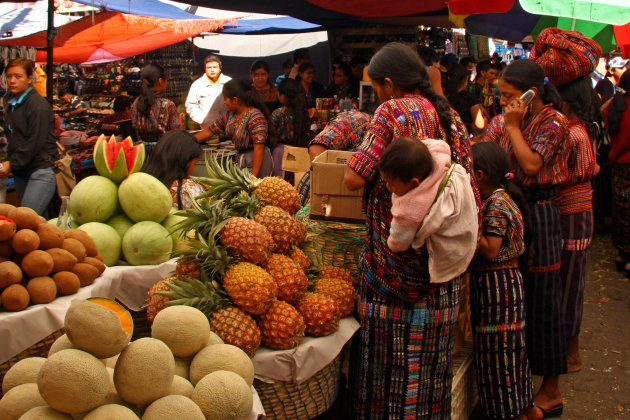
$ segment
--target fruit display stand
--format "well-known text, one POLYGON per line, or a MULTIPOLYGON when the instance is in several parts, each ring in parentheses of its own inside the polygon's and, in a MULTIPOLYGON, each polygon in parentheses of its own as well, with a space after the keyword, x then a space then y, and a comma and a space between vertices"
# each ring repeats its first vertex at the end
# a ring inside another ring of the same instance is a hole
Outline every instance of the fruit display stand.
POLYGON ((336 332, 326 337, 305 337, 298 347, 293 349, 276 351, 263 347, 259 348, 253 358, 255 374, 254 386, 258 392, 268 418, 281 419, 309 419, 320 415, 330 408, 336 397, 339 390, 343 350, 345 345, 359 328, 359 323, 351 316, 342 319, 336 332))

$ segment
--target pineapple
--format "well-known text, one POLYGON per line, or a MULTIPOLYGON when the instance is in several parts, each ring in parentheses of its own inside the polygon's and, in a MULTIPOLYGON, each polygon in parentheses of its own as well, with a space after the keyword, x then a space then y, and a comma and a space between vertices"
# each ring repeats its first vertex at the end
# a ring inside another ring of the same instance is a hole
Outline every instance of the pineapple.
POLYGON ((278 299, 291 303, 295 301, 299 296, 305 292, 308 286, 308 280, 302 268, 288 256, 277 254, 272 254, 266 264, 265 269, 274 279, 278 287, 278 299))
POLYGON ((271 254, 274 244, 273 238, 267 229, 259 223, 253 220, 241 217, 231 217, 220 232, 220 237, 223 244, 234 251, 243 258, 255 264, 264 264, 271 254))
POLYGON ((298 346, 304 336, 305 325, 303 318, 295 308, 291 304, 279 300, 275 300, 267 311, 259 317, 258 324, 260 328, 262 337, 263 344, 273 349, 278 350, 289 349, 298 346))
POLYGON ((303 242, 305 241, 307 234, 307 230, 305 224, 299 220, 295 218, 294 219, 294 238, 293 243, 297 246, 298 246, 303 242))
POLYGON ((335 278, 322 278, 317 281, 313 290, 316 293, 323 294, 332 298, 337 302, 342 317, 350 315, 354 312, 357 295, 352 284, 344 280, 335 278))
POLYGON ((176 277, 170 277, 157 282, 156 282, 148 292, 147 307, 147 319, 151 324, 158 313, 167 306, 167 301, 172 300, 159 294, 156 292, 165 291, 169 291, 173 281, 176 277))
POLYGON ((271 234, 275 244, 274 251, 280 253, 287 253, 295 243, 296 239, 296 223, 301 223, 279 207, 271 206, 264 206, 258 210, 255 216, 255 220, 267 228, 271 234))
POLYGON ((265 312, 276 298, 278 292, 276 283, 272 276, 260 267, 250 263, 245 262, 241 262, 229 268, 225 274, 222 283, 225 290, 234 303, 247 313, 254 315, 259 315, 265 312))
POLYGON ((201 279, 201 264, 196 258, 190 257, 183 257, 183 256, 177 259, 175 275, 178 280, 193 279, 201 279))
POLYGON ((296 303, 296 308, 303 318, 305 323, 305 330, 307 334, 315 336, 326 336, 332 334, 338 329, 340 320, 340 312, 336 301, 331 297, 325 295, 314 293, 305 293, 296 303))
POLYGON ((234 163, 228 160, 223 167, 214 156, 206 160, 206 166, 208 173, 208 178, 194 178, 209 190, 200 195, 198 199, 210 197, 224 199, 231 202, 242 190, 249 195, 256 195, 264 205, 272 205, 281 208, 291 215, 295 214, 300 207, 298 191, 290 184, 279 177, 266 177, 260 180, 252 176, 248 170, 242 170, 234 163))
POLYGON ((310 261, 306 255, 301 249, 296 246, 290 255, 291 258, 301 267, 305 274, 308 274, 310 267, 310 261))
POLYGON ((235 345, 243 350, 251 357, 253 356, 255 351, 259 346, 261 342, 261 333, 258 326, 252 317, 234 305, 218 310, 212 314, 209 320, 211 329, 227 344, 235 345))
POLYGON ((357 281, 352 275, 349 271, 343 268, 330 265, 325 265, 320 268, 319 277, 322 278, 336 278, 344 280, 351 284, 356 285, 357 281))

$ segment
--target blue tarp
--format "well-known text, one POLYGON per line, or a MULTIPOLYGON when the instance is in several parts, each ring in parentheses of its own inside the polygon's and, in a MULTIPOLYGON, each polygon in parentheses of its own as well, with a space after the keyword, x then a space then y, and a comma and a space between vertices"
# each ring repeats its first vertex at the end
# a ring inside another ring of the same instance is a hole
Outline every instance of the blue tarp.
POLYGON ((113 11, 141 16, 160 18, 177 19, 206 19, 206 18, 191 14, 173 5, 162 2, 158 0, 144 0, 140 1, 118 0, 74 0, 78 3, 99 8, 104 8, 108 10, 113 11))
POLYGON ((225 24, 221 33, 228 34, 270 34, 313 31, 323 30, 320 25, 315 24, 291 17, 279 17, 260 19, 248 19, 246 18, 238 20, 235 24, 231 23, 225 24))

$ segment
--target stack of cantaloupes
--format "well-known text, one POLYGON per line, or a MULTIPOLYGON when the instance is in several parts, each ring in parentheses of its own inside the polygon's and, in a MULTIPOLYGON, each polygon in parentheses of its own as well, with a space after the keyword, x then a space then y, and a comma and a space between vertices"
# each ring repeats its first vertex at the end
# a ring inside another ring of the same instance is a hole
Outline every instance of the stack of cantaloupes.
POLYGON ((91 237, 81 230, 73 229, 62 232, 57 226, 48 223, 33 210, 26 207, 17 207, 7 204, 0 204, 0 308, 9 311, 19 311, 25 309, 30 303, 37 304, 49 303, 58 296, 75 294, 81 287, 89 285, 106 269, 91 237))
POLYGON ((251 413, 253 404, 251 387, 254 376, 253 362, 243 351, 234 346, 224 344, 212 333, 205 315, 195 308, 184 306, 169 307, 158 314, 152 326, 152 336, 131 342, 133 321, 129 313, 119 303, 103 298, 73 301, 65 319, 65 333, 52 346, 47 359, 37 357, 21 360, 6 373, 1 387, 5 395, 0 401, 0 419, 13 420, 83 418, 87 420, 110 419, 132 419, 155 420, 180 418, 189 420, 220 419, 248 419, 251 413))

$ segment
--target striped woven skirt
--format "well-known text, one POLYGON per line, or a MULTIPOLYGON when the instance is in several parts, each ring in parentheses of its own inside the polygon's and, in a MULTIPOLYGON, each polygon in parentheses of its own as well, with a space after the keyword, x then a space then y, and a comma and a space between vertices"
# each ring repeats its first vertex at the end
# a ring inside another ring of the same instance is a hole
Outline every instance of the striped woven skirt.
POLYGON ((566 337, 579 336, 583 313, 584 289, 585 285, 587 250, 592 241, 594 225, 593 212, 587 211, 581 213, 566 215, 561 215, 562 241, 563 242, 560 291, 562 296, 562 315, 566 337))
POLYGON ((630 164, 614 164, 613 168, 612 187, 613 191, 612 226, 612 239, 613 243, 618 250, 628 256, 630 256, 630 164))
POLYGON ((416 304, 405 304, 398 300, 383 298, 363 283, 360 291, 359 316, 361 327, 356 333, 353 341, 349 383, 351 395, 351 419, 451 419, 451 392, 453 373, 452 351, 454 344, 454 335, 459 303, 459 278, 438 286, 416 304))
POLYGON ((533 405, 533 385, 531 371, 527 357, 525 328, 526 314, 522 274, 518 269, 500 269, 491 271, 472 271, 471 276, 471 315, 473 326, 473 340, 478 389, 483 413, 490 418, 511 418, 517 416, 533 405))
POLYGON ((528 194, 528 202, 534 240, 533 245, 533 261, 529 266, 522 269, 526 301, 526 344, 531 368, 533 375, 559 375, 567 372, 567 359, 565 335, 561 316, 562 294, 560 289, 561 255, 562 250, 560 213, 556 205, 551 200, 557 189, 548 189, 528 194))

